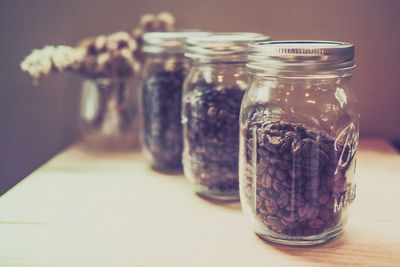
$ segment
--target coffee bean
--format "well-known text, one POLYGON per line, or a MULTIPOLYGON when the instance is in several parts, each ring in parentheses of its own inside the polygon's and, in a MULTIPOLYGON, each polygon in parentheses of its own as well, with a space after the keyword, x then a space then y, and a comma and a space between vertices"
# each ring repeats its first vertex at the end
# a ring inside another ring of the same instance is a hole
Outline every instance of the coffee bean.
POLYGON ((261 206, 258 210, 258 212, 262 213, 260 214, 266 214, 264 215, 268 214, 268 213, 265 207, 261 206))
POLYGON ((311 191, 311 196, 312 200, 314 200, 319 199, 320 195, 319 191, 318 191, 314 189, 315 190, 311 191))
MULTIPOLYGON (((219 84, 209 83, 204 80, 199 81, 189 85, 183 97, 184 114, 185 120, 184 124, 187 143, 187 150, 185 152, 185 168, 191 172, 190 176, 199 177, 204 173, 208 173, 212 174, 210 179, 207 183, 201 179, 197 180, 201 186, 205 186, 207 190, 213 191, 238 193, 239 188, 238 181, 239 134, 239 117, 241 101, 245 91, 236 86, 224 87, 219 84)), ((264 166, 258 166, 260 173, 264 173, 268 165, 263 161, 264 166)), ((247 150, 252 149, 252 140, 247 146, 247 150)), ((260 185, 260 180, 256 182, 260 185)))
POLYGON ((282 181, 282 184, 288 189, 293 189, 294 185, 295 187, 295 182, 294 184, 293 179, 284 179, 286 180, 282 181))
POLYGON ((260 198, 257 198, 256 201, 256 207, 257 209, 261 208, 261 202, 260 198))
POLYGON ((281 192, 282 188, 282 185, 280 181, 278 180, 274 180, 273 183, 273 188, 276 192, 280 193, 278 192, 281 192))
POLYGON ((297 207, 295 206, 289 205, 284 208, 284 209, 289 212, 293 212, 297 211, 297 207))
POLYGON ((282 161, 276 156, 272 157, 270 160, 270 164, 275 165, 277 165, 282 161))
POLYGON ((313 220, 317 218, 319 213, 319 209, 316 208, 312 206, 310 206, 307 212, 306 216, 309 220, 313 220))
POLYGON ((293 205, 297 207, 301 207, 304 206, 305 202, 305 199, 303 195, 301 194, 293 194, 290 199, 291 206, 292 205, 293 205))
POLYGON ((300 236, 304 235, 304 232, 302 228, 296 228, 295 235, 300 236))
POLYGON ((330 220, 331 214, 329 210, 325 207, 324 206, 320 206, 319 211, 319 217, 326 222, 329 222, 330 220))
MULTIPOLYGON (((246 166, 250 166, 246 174, 250 177, 244 180, 244 187, 252 187, 252 179, 256 178, 257 184, 256 191, 258 196, 256 206, 256 216, 260 216, 259 220, 271 231, 288 235, 307 236, 321 233, 338 224, 342 216, 342 210, 334 211, 335 203, 346 197, 346 193, 350 188, 348 168, 349 164, 345 166, 339 165, 340 152, 344 149, 343 145, 337 151, 334 138, 321 131, 308 128, 301 124, 297 124, 281 121, 273 122, 264 108, 256 108, 253 112, 247 115, 249 119, 244 123, 243 132, 246 144, 244 153, 246 166), (264 211, 281 222, 273 226, 261 217, 264 211), (257 168, 252 170, 253 161, 257 161, 257 168), (258 200, 265 204, 258 207, 258 200), (253 158, 255 150, 257 158, 253 158)), ((346 150, 346 157, 350 157, 350 152, 346 150)), ((254 203, 249 199, 247 203, 254 203)))
POLYGON ((264 199, 267 198, 268 194, 267 190, 266 190, 260 189, 262 190, 258 190, 258 194, 264 199))
POLYGON ((154 166, 162 168, 181 168, 182 164, 182 160, 181 156, 183 147, 182 138, 181 113, 182 87, 187 70, 184 68, 180 68, 170 71, 161 71, 149 76, 143 81, 141 103, 142 101, 142 117, 143 145, 150 156, 154 166))
POLYGON ((271 198, 267 198, 265 201, 265 205, 266 209, 269 214, 274 214, 278 211, 278 207, 275 201, 271 198))
POLYGON ((278 136, 268 135, 267 133, 267 140, 265 144, 265 147, 271 152, 278 152, 280 146, 282 145, 283 141, 282 137, 278 136))
POLYGON ((323 227, 324 223, 325 222, 319 219, 314 219, 316 220, 311 220, 309 223, 309 227, 313 229, 319 229, 323 227))
POLYGON ((317 177, 315 178, 313 178, 309 179, 306 185, 307 190, 311 190, 310 191, 318 189, 320 181, 321 180, 317 177))
POLYGON ((280 170, 282 169, 277 169, 276 174, 275 174, 278 179, 282 181, 285 180, 285 179, 287 176, 284 171, 280 170))
POLYGON ((296 222, 298 218, 295 216, 284 216, 282 219, 287 222, 290 224, 288 225, 293 225, 294 222, 296 222))
POLYGON ((322 165, 324 165, 328 162, 329 158, 328 156, 323 150, 319 149, 318 150, 317 155, 318 153, 318 158, 322 165))
POLYGON ((292 139, 285 138, 284 142, 283 143, 279 149, 279 153, 283 154, 283 156, 285 160, 289 160, 292 159, 292 155, 290 155, 290 151, 292 139))
POLYGON ((294 140, 291 145, 291 152, 293 155, 297 155, 301 153, 301 142, 297 141, 299 140, 294 140))
POLYGON ((277 168, 275 166, 271 166, 269 167, 268 168, 268 174, 272 176, 274 176, 277 168))
POLYGON ((298 213, 299 217, 306 217, 307 214, 310 208, 310 204, 308 203, 304 205, 298 209, 298 213))
POLYGON ((289 203, 289 193, 285 192, 286 191, 281 191, 280 194, 280 196, 278 200, 277 201, 277 205, 281 208, 285 208, 289 203))
POLYGON ((208 116, 211 117, 211 118, 216 116, 218 112, 218 110, 214 107, 213 106, 209 108, 207 112, 208 116))
POLYGON ((306 138, 302 140, 302 153, 303 157, 308 158, 312 158, 317 148, 317 144, 313 140, 309 138, 306 138))
POLYGON ((306 236, 315 235, 316 233, 316 229, 306 228, 304 230, 304 235, 306 236))
POLYGON ((319 201, 319 203, 322 205, 326 204, 329 199, 329 193, 324 193, 320 196, 319 201))
POLYGON ((267 216, 265 217, 264 217, 266 222, 267 222, 268 225, 272 226, 281 227, 282 225, 282 224, 279 218, 275 216, 267 216))

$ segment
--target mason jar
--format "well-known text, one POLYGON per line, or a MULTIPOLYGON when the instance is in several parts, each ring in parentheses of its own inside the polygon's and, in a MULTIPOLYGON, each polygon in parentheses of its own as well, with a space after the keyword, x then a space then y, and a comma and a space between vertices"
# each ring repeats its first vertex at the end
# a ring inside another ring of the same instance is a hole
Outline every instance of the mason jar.
POLYGON ((128 151, 136 149, 139 145, 138 124, 137 115, 138 111, 136 103, 137 99, 136 88, 133 79, 121 77, 115 77, 113 78, 103 78, 85 79, 82 84, 81 99, 79 117, 79 126, 82 137, 82 143, 84 147, 90 150, 113 151, 128 151))
POLYGON ((160 170, 177 171, 182 169, 182 141, 181 108, 182 87, 184 79, 187 73, 188 65, 188 60, 184 57, 184 53, 186 44, 186 39, 191 36, 197 36, 207 34, 206 32, 192 31, 178 31, 174 32, 151 32, 143 35, 144 43, 143 51, 145 54, 145 61, 141 75, 140 105, 141 109, 141 134, 142 146, 145 153, 153 168, 160 170))
POLYGON ((244 97, 241 109, 240 120, 240 193, 242 208, 252 224, 255 232, 264 239, 278 243, 290 245, 310 245, 322 243, 340 234, 347 219, 347 208, 355 199, 356 187, 354 180, 359 134, 359 113, 357 107, 357 101, 350 84, 354 62, 354 45, 349 43, 325 41, 276 41, 249 45, 248 69, 251 80, 251 84, 244 97))
POLYGON ((220 33, 206 36, 189 38, 187 42, 188 46, 185 55, 191 59, 191 67, 185 81, 184 88, 182 110, 182 120, 184 131, 184 145, 183 162, 185 175, 193 186, 195 192, 209 198, 225 200, 235 200, 239 199, 238 172, 239 132, 239 115, 242 98, 249 84, 249 80, 245 66, 247 59, 247 45, 252 42, 269 40, 269 37, 255 33, 220 33))

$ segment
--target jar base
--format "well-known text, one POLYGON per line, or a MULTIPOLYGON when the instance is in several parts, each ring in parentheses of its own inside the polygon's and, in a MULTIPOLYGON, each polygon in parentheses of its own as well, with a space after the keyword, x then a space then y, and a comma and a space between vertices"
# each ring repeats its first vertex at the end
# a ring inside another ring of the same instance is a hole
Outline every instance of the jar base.
POLYGON ((226 192, 221 192, 221 191, 205 189, 205 187, 203 186, 195 185, 194 188, 195 193, 204 198, 213 200, 224 201, 240 201, 239 192, 234 192, 230 191, 226 192))
POLYGON ((165 174, 175 175, 179 175, 183 173, 183 167, 181 166, 169 166, 161 164, 153 164, 152 162, 151 167, 152 169, 157 172, 165 174))
POLYGON ((270 230, 266 231, 265 229, 256 228, 255 233, 263 240, 277 244, 289 246, 295 246, 304 247, 318 245, 325 243, 341 235, 344 225, 340 224, 332 229, 323 233, 315 235, 307 236, 293 236, 282 234, 277 233, 270 230))
POLYGON ((184 173, 183 172, 183 166, 180 160, 178 164, 175 160, 175 162, 170 162, 163 160, 157 160, 148 149, 144 146, 142 146, 142 151, 147 161, 150 165, 151 169, 158 172, 166 174, 170 174, 175 175, 184 173))

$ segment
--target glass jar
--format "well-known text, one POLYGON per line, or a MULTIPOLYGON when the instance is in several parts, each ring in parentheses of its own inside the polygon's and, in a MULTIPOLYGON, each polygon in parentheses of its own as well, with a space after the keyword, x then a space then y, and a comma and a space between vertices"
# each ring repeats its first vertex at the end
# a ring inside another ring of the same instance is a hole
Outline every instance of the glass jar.
POLYGON ((139 143, 137 116, 137 104, 136 106, 137 97, 134 83, 132 79, 114 77, 113 79, 109 78, 85 79, 82 85, 82 89, 80 111, 80 129, 83 136, 83 146, 91 150, 117 151, 132 150, 138 147, 139 143))
POLYGON ((183 155, 184 173, 198 194, 210 198, 224 200, 238 200, 239 196, 238 175, 239 131, 239 115, 242 98, 249 84, 249 79, 245 65, 247 58, 247 46, 249 42, 269 40, 269 37, 255 33, 220 33, 203 37, 189 38, 187 51, 185 55, 192 60, 189 73, 185 81, 184 88, 182 112, 182 121, 184 129, 184 151, 183 155))
POLYGON ((351 88, 350 80, 354 66, 354 45, 349 43, 322 41, 277 41, 249 45, 249 57, 248 68, 251 79, 251 84, 243 99, 240 118, 240 193, 242 208, 251 221, 256 233, 263 238, 278 243, 290 245, 310 245, 322 243, 338 235, 341 231, 347 219, 347 207, 354 200, 356 186, 353 179, 355 170, 359 133, 359 116, 356 99, 351 88))
POLYGON ((186 39, 191 36, 195 36, 207 34, 206 32, 192 31, 179 31, 175 32, 153 32, 144 34, 144 46, 143 50, 146 56, 141 79, 141 136, 143 149, 152 166, 156 169, 161 170, 182 170, 182 128, 180 114, 181 114, 182 88, 183 82, 187 73, 188 63, 184 55, 186 39))

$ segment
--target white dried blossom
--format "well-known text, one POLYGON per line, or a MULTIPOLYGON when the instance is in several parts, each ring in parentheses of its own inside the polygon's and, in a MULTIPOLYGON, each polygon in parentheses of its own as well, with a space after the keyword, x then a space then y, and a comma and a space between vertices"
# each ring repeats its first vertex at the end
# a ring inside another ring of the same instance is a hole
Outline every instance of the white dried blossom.
POLYGON ((166 26, 166 30, 172 30, 173 27, 175 23, 175 19, 174 17, 171 13, 167 12, 162 12, 158 14, 157 17, 160 21, 164 22, 166 26))
POLYGON ((137 48, 136 43, 132 38, 127 32, 117 32, 108 36, 106 43, 108 51, 109 50, 117 50, 121 49, 126 48, 132 51, 133 51, 137 48))
POLYGON ((100 51, 106 49, 107 39, 107 37, 103 35, 99 35, 101 36, 96 37, 94 41, 94 46, 97 51, 100 51))
POLYGON ((134 54, 137 47, 136 41, 126 32, 117 32, 106 36, 102 35, 95 38, 87 39, 79 45, 86 49, 86 54, 81 66, 79 72, 92 77, 131 76, 138 72, 137 63, 134 58, 134 54))
POLYGON ((54 65, 59 72, 63 71, 68 68, 74 69, 78 68, 83 59, 85 54, 85 50, 81 48, 74 48, 67 46, 58 46, 55 50, 52 59, 54 65))
POLYGON ((22 70, 28 72, 36 82, 40 77, 49 75, 52 72, 59 72, 63 71, 68 68, 73 68, 79 66, 84 54, 84 50, 70 47, 68 46, 46 46, 42 49, 35 49, 21 62, 20 66, 22 70))
POLYGON ((44 75, 48 75, 51 71, 51 66, 52 66, 50 58, 46 57, 44 57, 44 52, 40 49, 35 49, 21 62, 20 66, 22 70, 27 72, 36 80, 40 77, 44 75))
POLYGON ((144 30, 140 28, 136 28, 132 31, 132 35, 134 39, 138 39, 144 34, 144 30))
POLYGON ((105 65, 110 61, 111 55, 107 53, 104 53, 100 55, 97 58, 97 70, 94 72, 100 72, 102 68, 103 67, 100 67, 105 65))
POLYGON ((139 24, 139 26, 133 29, 132 34, 133 39, 135 40, 138 46, 134 54, 136 59, 142 63, 144 60, 144 56, 142 51, 143 41, 143 37, 144 33, 148 32, 161 31, 169 31, 173 30, 175 22, 175 18, 171 13, 167 12, 162 12, 156 15, 154 14, 146 14, 141 17, 139 24))
POLYGON ((156 20, 157 20, 157 16, 153 14, 145 14, 141 16, 139 24, 140 27, 143 28, 150 23, 151 23, 156 20))

